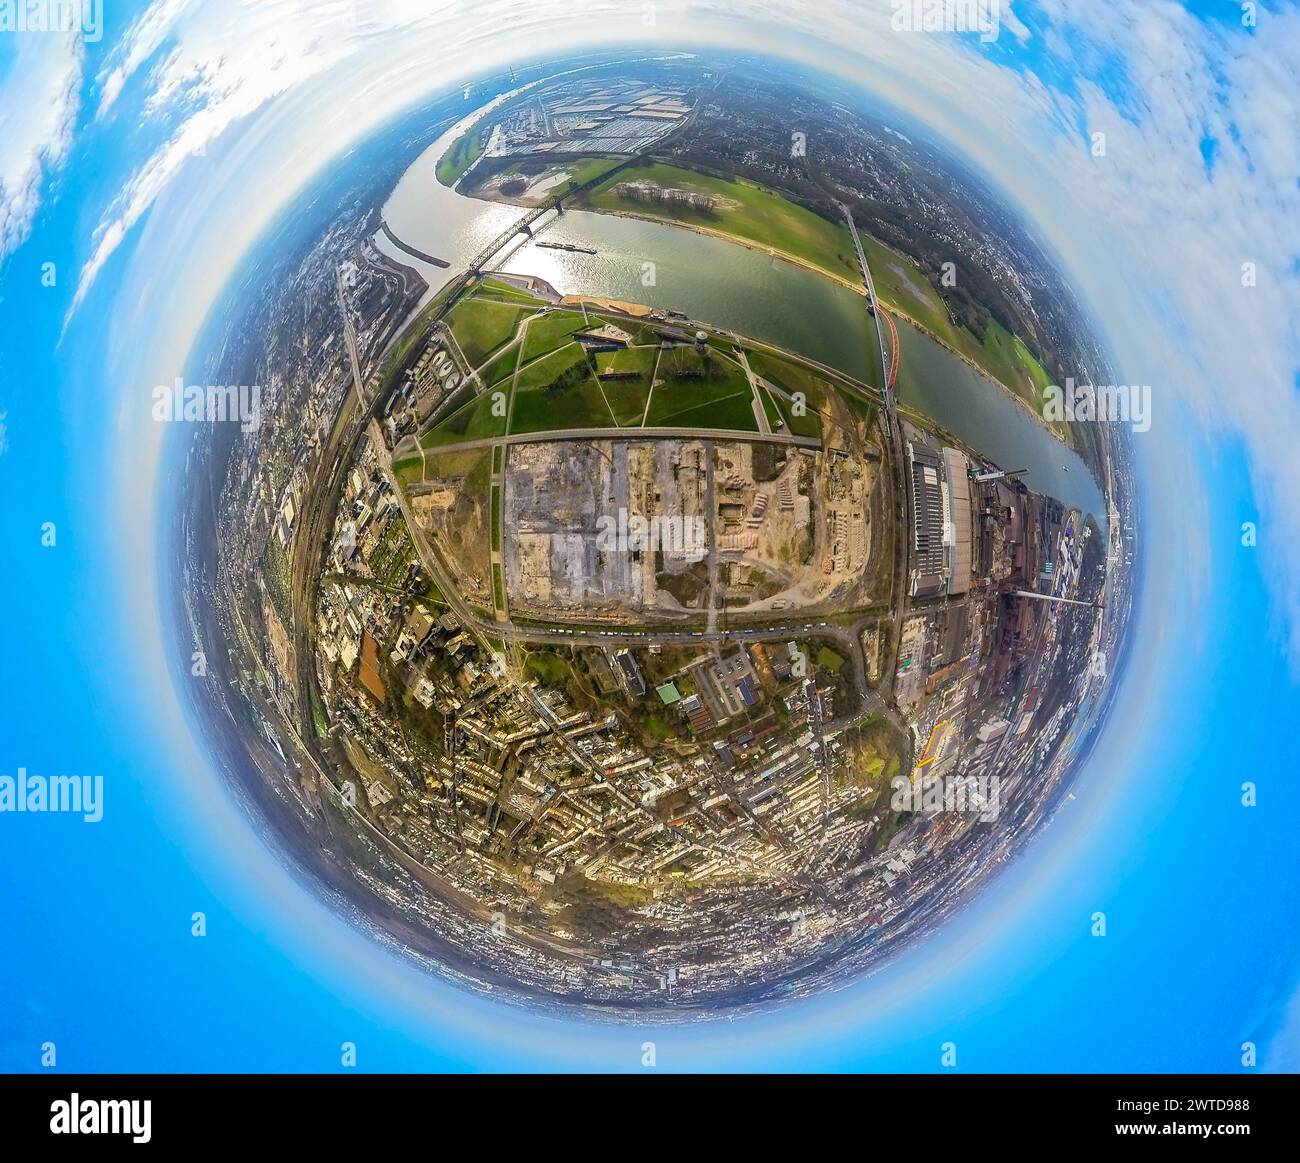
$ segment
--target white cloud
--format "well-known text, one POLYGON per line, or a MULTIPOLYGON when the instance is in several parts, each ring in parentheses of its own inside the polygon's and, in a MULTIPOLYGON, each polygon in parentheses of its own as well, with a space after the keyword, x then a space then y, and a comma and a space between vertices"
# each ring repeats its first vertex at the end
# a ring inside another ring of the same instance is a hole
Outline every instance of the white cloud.
MULTIPOLYGON (((1033 143, 1055 166, 1082 211, 1077 222, 1055 222, 1059 242, 1090 287, 1093 303, 1108 303, 1104 314, 1125 364, 1120 374, 1153 385, 1158 408, 1192 410, 1213 445, 1240 438, 1250 451, 1254 489, 1272 547, 1265 550, 1291 637, 1292 657, 1300 663, 1300 571, 1288 557, 1300 541, 1300 496, 1293 449, 1300 443, 1300 414, 1294 390, 1300 340, 1290 320, 1300 289, 1296 263, 1300 255, 1300 158, 1295 126, 1300 119, 1300 12, 1273 17, 1252 37, 1233 26, 1206 26, 1176 6, 1116 6, 1113 22, 1096 24, 1097 7, 1087 6, 1094 43, 1122 62, 1126 103, 1142 113, 1129 121, 1099 85, 1084 81, 1078 106, 1084 125, 1107 128, 1107 158, 1096 159, 1060 140, 1033 143), (1243 286, 1243 263, 1257 264, 1257 286, 1243 286), (1214 163, 1208 169, 1200 151, 1204 139, 1215 141, 1214 163)), ((1051 206, 1038 206, 1035 217, 1051 224, 1051 206)))
POLYGON ((138 168, 95 231, 93 253, 83 266, 69 315, 75 312, 109 258, 190 158, 203 151, 233 124, 247 117, 275 96, 292 90, 308 78, 327 70, 354 50, 349 35, 353 28, 350 18, 340 9, 332 19, 308 19, 300 4, 273 4, 232 14, 213 5, 192 10, 184 0, 161 0, 129 33, 122 62, 106 75, 100 112, 110 109, 128 77, 151 56, 164 54, 149 78, 151 89, 144 103, 145 118, 179 117, 179 124, 163 145, 138 168))
POLYGON ((84 53, 83 41, 74 34, 11 34, 15 52, 0 84, 0 263, 27 239, 41 202, 45 179, 65 160, 71 148, 78 105, 84 53))
POLYGON ((1022 45, 1028 42, 1031 37, 1030 29, 1017 17, 1012 8, 1013 0, 1006 0, 1000 11, 1000 18, 1002 23, 1022 45))
POLYGON ((175 28, 177 22, 193 0, 162 0, 146 10, 131 27, 123 40, 110 55, 109 62, 96 77, 101 92, 96 116, 103 117, 110 111, 128 80, 155 54, 175 28))
POLYGON ((1270 1043, 1262 1064, 1264 1070, 1270 1073, 1281 1073, 1294 1074, 1300 1071, 1300 991, 1296 991, 1291 997, 1284 1010, 1279 1030, 1270 1043))

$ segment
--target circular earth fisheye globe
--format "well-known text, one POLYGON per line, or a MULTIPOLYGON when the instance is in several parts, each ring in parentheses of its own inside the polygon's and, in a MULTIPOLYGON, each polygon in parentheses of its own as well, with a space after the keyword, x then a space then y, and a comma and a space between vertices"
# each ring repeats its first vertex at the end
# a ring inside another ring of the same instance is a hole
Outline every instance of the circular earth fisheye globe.
POLYGON ((402 118, 326 175, 268 234, 206 329, 208 383, 156 401, 169 412, 222 410, 242 423, 191 427, 197 480, 182 513, 186 615, 216 681, 188 688, 231 779, 277 845, 355 922, 444 976, 511 999, 638 1016, 733 1010, 835 987, 873 970, 981 891, 997 893, 997 868, 1069 799, 1071 778, 1102 718, 1130 607, 1129 566, 1117 533, 1133 494, 1123 428, 1075 422, 1088 393, 1046 398, 1077 369, 1106 367, 1071 291, 1030 229, 943 144, 850 86, 758 59, 645 53, 567 59, 476 84, 402 118))

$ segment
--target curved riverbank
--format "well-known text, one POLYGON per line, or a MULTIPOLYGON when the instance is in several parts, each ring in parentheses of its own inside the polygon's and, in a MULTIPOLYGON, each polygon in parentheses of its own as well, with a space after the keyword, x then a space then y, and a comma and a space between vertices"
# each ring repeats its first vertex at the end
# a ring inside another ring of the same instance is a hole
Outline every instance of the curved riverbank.
MULTIPOLYGON (((671 218, 620 210, 582 206, 574 208, 603 216, 649 222, 674 227, 739 245, 750 251, 784 261, 827 279, 864 298, 867 293, 861 282, 838 274, 810 260, 779 248, 763 245, 736 233, 692 223, 685 223, 671 218)), ((1046 431, 1065 447, 1078 451, 1059 433, 1046 424, 1040 415, 1023 396, 892 301, 880 295, 880 302, 897 318, 904 320, 915 330, 945 350, 1005 393, 1043 426, 1046 431)), ((531 208, 529 203, 523 200, 500 198, 480 198, 476 195, 461 195, 496 204, 503 203, 531 208)))

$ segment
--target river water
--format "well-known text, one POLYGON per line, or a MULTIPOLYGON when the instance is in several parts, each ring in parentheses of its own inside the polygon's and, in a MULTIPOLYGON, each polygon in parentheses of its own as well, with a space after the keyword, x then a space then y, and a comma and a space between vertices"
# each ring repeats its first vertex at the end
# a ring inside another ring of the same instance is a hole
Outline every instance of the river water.
MULTIPOLYGON (((539 248, 526 240, 494 261, 496 269, 542 277, 560 292, 613 298, 681 312, 711 326, 751 336, 831 365, 867 382, 879 382, 878 340, 861 295, 823 276, 753 248, 660 223, 582 211, 568 211, 541 236, 547 241, 570 242, 596 249, 595 255, 539 248)), ((1090 513, 1105 525, 1102 495, 1083 459, 1060 443, 1009 393, 921 332, 899 319, 901 357, 897 395, 1003 468, 1026 468, 1029 487, 1090 513)), ((437 182, 435 164, 462 129, 458 124, 420 156, 401 179, 383 210, 391 230, 409 246, 451 262, 447 271, 412 258, 378 235, 375 244, 396 260, 418 268, 430 284, 430 296, 465 268, 481 248, 522 216, 521 208, 462 196, 437 182)))

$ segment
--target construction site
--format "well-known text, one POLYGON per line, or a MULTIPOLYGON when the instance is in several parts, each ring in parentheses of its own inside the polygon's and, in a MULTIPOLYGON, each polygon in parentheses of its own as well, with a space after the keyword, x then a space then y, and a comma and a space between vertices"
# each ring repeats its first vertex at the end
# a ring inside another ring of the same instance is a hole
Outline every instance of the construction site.
MULTIPOLYGON (((869 459, 777 444, 662 438, 654 440, 572 440, 516 444, 508 448, 504 476, 502 525, 511 533, 502 546, 506 589, 511 614, 563 621, 672 619, 707 610, 714 590, 714 607, 753 613, 810 609, 832 600, 871 600, 873 553, 872 493, 879 482, 879 464, 869 459)), ((464 528, 445 533, 462 542, 464 528)))

